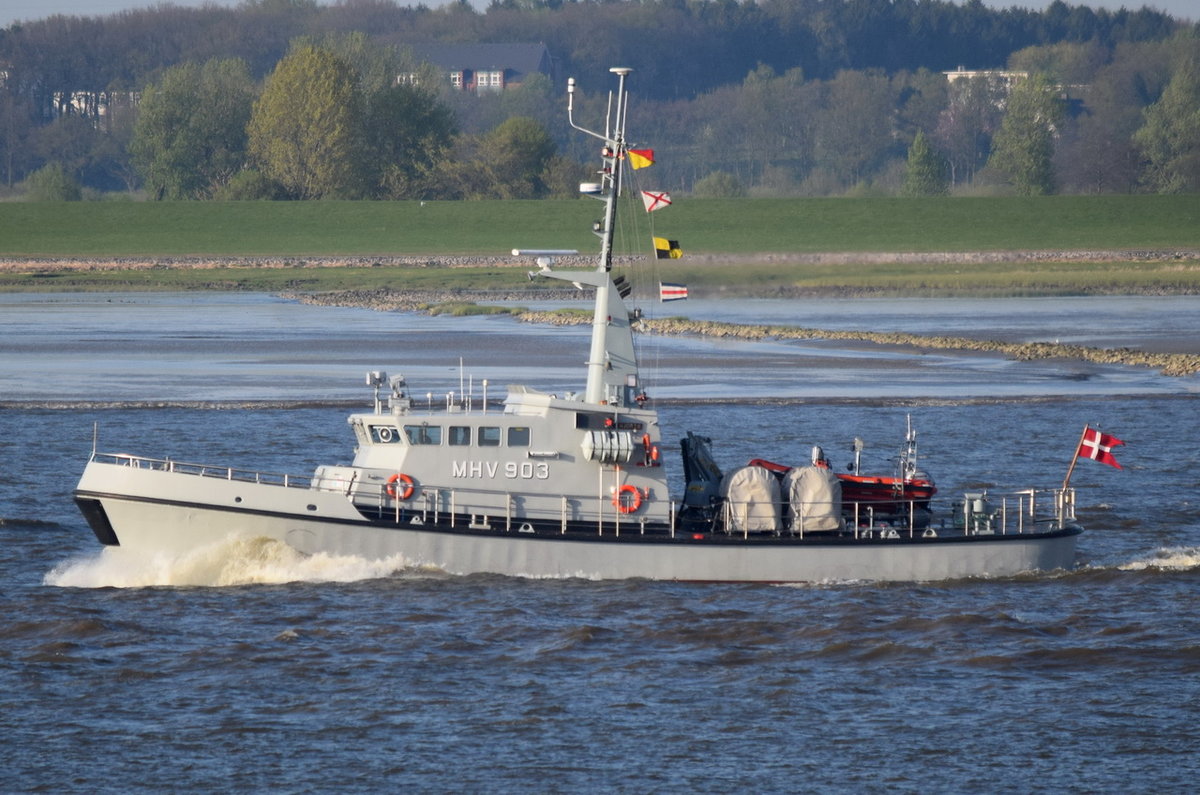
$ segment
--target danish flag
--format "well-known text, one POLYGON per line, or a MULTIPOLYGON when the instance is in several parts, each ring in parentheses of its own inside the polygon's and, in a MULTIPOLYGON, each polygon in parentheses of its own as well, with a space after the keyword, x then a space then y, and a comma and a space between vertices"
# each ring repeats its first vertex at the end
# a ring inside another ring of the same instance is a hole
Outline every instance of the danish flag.
POLYGON ((1115 458, 1112 453, 1113 448, 1125 444, 1122 440, 1086 426, 1076 455, 1077 458, 1088 458, 1120 469, 1122 468, 1115 458))

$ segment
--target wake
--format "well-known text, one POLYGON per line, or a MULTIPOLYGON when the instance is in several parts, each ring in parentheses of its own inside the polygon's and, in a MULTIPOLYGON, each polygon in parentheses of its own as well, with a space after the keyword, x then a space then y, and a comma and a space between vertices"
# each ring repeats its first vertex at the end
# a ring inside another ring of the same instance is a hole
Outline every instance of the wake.
POLYGON ((1200 547, 1175 547, 1171 548, 1161 548, 1155 551, 1151 556, 1115 566, 1120 571, 1142 571, 1147 570, 1184 571, 1200 568, 1200 547))
POLYGON ((104 547, 97 556, 65 561, 46 574, 42 581, 45 585, 74 588, 219 587, 265 584, 351 582, 387 577, 408 567, 401 555, 372 561, 353 555, 303 554, 284 543, 270 539, 231 536, 215 544, 174 556, 162 553, 152 553, 119 547, 104 547))

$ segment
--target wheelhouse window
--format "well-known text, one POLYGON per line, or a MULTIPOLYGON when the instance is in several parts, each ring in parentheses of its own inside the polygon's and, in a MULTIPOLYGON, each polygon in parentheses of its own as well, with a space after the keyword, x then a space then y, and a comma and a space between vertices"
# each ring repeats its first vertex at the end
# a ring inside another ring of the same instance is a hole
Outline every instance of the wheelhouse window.
POLYGON ((530 431, 529 427, 514 427, 508 428, 507 439, 507 443, 509 447, 528 447, 530 443, 530 431))
POLYGON ((442 426, 423 425, 405 425, 404 430, 410 444, 415 445, 441 445, 442 426))
POLYGON ((471 444, 471 427, 467 426, 450 426, 448 430, 448 444, 452 446, 466 446, 471 444))
POLYGON ((399 443, 401 438, 399 430, 393 426, 383 426, 373 425, 369 427, 369 434, 373 442, 386 444, 399 443))
POLYGON ((479 427, 477 442, 478 446, 499 446, 501 439, 501 428, 492 426, 479 427))

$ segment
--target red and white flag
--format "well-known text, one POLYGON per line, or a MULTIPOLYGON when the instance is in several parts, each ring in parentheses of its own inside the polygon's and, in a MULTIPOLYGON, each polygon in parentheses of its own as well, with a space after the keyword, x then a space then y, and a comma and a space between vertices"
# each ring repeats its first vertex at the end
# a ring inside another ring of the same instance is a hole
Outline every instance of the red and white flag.
POLYGON ((671 198, 669 193, 664 191, 647 191, 643 190, 641 193, 646 211, 651 212, 662 208, 671 205, 671 198))
POLYGON ((1122 440, 1098 430, 1087 427, 1084 432, 1076 456, 1078 458, 1088 458, 1120 469, 1122 468, 1115 458, 1112 453, 1113 448, 1125 444, 1122 440))
POLYGON ((688 297, 688 289, 686 285, 673 283, 660 282, 660 302, 666 302, 678 300, 686 300, 688 297))

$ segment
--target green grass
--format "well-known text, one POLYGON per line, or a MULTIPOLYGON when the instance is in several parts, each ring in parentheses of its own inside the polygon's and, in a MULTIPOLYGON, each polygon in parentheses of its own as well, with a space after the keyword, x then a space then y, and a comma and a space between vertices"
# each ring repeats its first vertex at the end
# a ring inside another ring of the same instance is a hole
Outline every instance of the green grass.
POLYGON ((589 229, 594 208, 581 201, 541 202, 196 202, 0 203, 0 256, 41 257, 81 257, 262 256, 302 258, 306 256, 381 256, 397 254, 500 254, 517 247, 561 248, 594 244, 589 229))
MULTIPOLYGON (((148 202, 0 203, 0 257, 131 258, 187 256, 296 258, 323 256, 365 257, 395 255, 502 254, 516 247, 596 249, 590 226, 601 210, 598 202, 582 199, 555 201, 411 202, 148 202)), ((873 251, 923 252, 1028 249, 1122 249, 1200 247, 1200 196, 1187 196, 1105 196, 1087 197, 900 199, 680 199, 671 208, 637 220, 645 226, 652 219, 656 234, 680 240, 686 253, 873 251)))
POLYGON ((1030 198, 856 199, 817 199, 680 202, 683 229, 670 235, 680 239, 685 251, 828 252, 832 251, 947 252, 1046 249, 1124 249, 1200 246, 1200 196, 1066 196, 1030 198))
POLYGON ((454 317, 463 317, 481 315, 508 314, 519 314, 526 310, 518 307, 514 308, 491 305, 478 305, 472 302, 458 301, 450 301, 429 306, 427 310, 431 315, 448 315, 454 317))
MULTIPOLYGON (((904 199, 681 200, 669 209, 647 216, 638 206, 621 212, 639 227, 626 241, 646 254, 651 233, 681 240, 685 259, 656 262, 655 278, 683 281, 695 290, 750 290, 757 294, 789 294, 799 290, 943 295, 960 294, 1200 293, 1200 270, 1194 258, 1139 258, 1137 251, 1200 248, 1200 196, 1108 196, 1092 197, 904 199), (743 262, 706 263, 700 255, 836 252, 962 252, 958 262, 844 263, 835 265, 772 263, 749 257, 743 262), (971 254, 993 250, 1128 250, 1126 261, 980 261, 971 254)), ((236 289, 268 292, 391 289, 439 290, 561 288, 562 284, 525 280, 526 267, 438 267, 432 260, 451 256, 506 255, 513 247, 570 248, 593 253, 599 246, 590 228, 602 205, 591 200, 479 202, 332 202, 0 203, 0 258, 129 260, 130 264, 196 258, 230 262, 223 267, 64 270, 49 266, 37 274, 0 270, 0 291, 102 291, 236 289), (430 256, 429 266, 394 266, 387 256, 430 256), (357 266, 327 267, 319 258, 343 258, 357 266), (241 258, 262 258, 285 267, 260 267, 241 258)))

